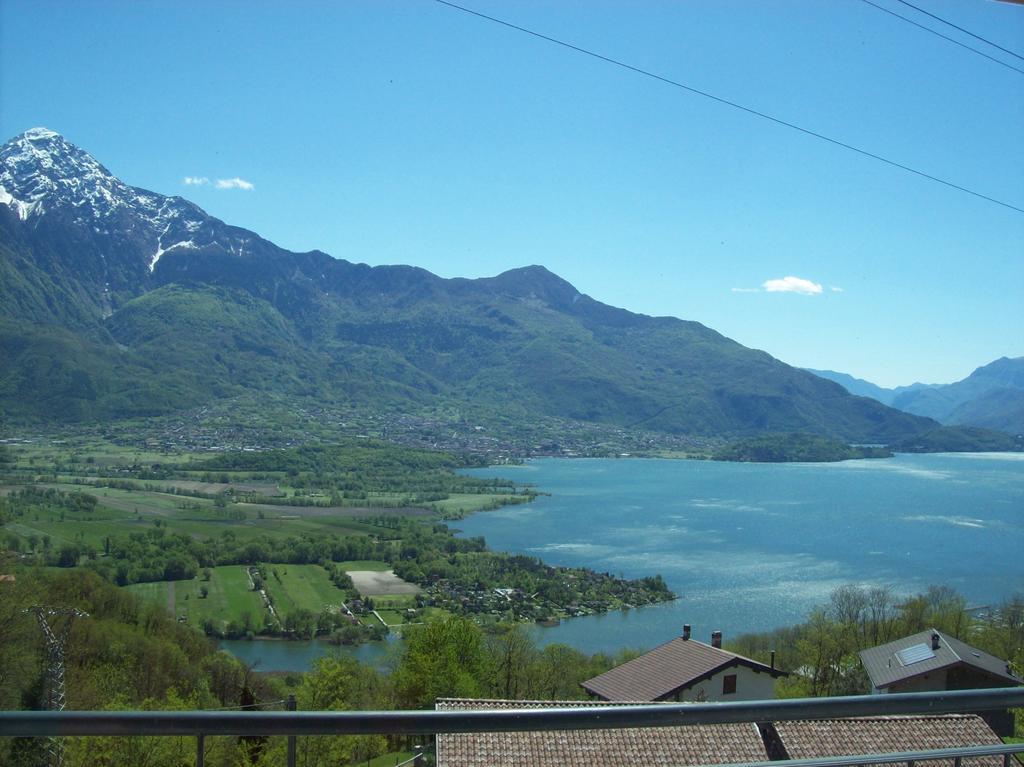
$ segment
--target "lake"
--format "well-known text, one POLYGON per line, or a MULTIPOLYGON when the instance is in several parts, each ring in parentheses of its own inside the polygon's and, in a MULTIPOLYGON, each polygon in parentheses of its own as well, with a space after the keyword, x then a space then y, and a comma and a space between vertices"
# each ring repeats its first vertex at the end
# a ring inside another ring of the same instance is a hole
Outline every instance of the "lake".
POLYGON ((257 671, 308 671, 318 658, 336 653, 354 656, 362 663, 382 669, 386 666, 397 641, 395 635, 389 635, 386 641, 366 643, 355 647, 333 645, 323 640, 222 640, 218 642, 219 649, 226 650, 257 671))
MULTIPOLYGON (((692 623, 695 637, 707 642, 713 629, 732 635, 801 622, 813 607, 826 601, 834 587, 847 583, 890 585, 900 593, 914 593, 934 584, 950 585, 975 605, 990 604, 1024 590, 1024 454, 938 454, 824 464, 753 464, 647 459, 538 459, 524 465, 467 470, 468 475, 508 477, 548 493, 530 504, 477 514, 453 524, 468 536, 483 535, 492 549, 537 556, 552 564, 588 567, 631 578, 660 573, 681 599, 667 604, 565 621, 555 628, 530 627, 539 644, 564 642, 587 652, 651 647, 677 636, 683 623, 692 623)), ((337 650, 323 642, 237 642, 221 645, 262 670, 304 670, 316 657, 337 650)), ((350 651, 368 663, 383 664, 390 643, 372 643, 350 651)))
POLYGON ((1024 589, 1024 454, 930 454, 824 464, 758 464, 642 459, 539 459, 522 466, 469 470, 470 475, 509 477, 551 494, 526 505, 478 514, 456 523, 464 535, 485 537, 491 549, 537 556, 551 564, 583 566, 631 578, 660 573, 681 599, 669 604, 564 621, 559 627, 533 629, 539 643, 564 642, 588 652, 652 646, 676 637, 684 623, 691 623, 696 637, 707 642, 713 629, 729 635, 765 630, 802 621, 814 606, 825 603, 834 587, 848 583, 892 586, 898 593, 916 593, 933 584, 951 585, 974 605, 991 604, 1024 589))

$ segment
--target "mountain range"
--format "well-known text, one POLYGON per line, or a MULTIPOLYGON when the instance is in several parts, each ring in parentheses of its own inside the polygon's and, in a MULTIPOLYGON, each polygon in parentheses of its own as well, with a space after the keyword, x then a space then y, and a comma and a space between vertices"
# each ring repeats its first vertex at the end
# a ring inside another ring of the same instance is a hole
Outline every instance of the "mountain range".
POLYGON ((924 384, 920 383, 888 389, 843 373, 826 370, 809 370, 817 375, 840 384, 851 393, 872 398, 903 411, 932 418, 944 424, 978 426, 1014 434, 1024 434, 1024 357, 1012 358, 1003 357, 977 369, 963 380, 949 384, 924 384))
POLYGON ((8 422, 101 420, 164 414, 242 393, 272 393, 305 401, 349 403, 407 411, 440 405, 469 406, 521 419, 542 416, 675 434, 742 435, 799 430, 857 442, 897 443, 936 434, 971 441, 927 418, 898 411, 727 338, 697 322, 637 314, 598 302, 539 265, 480 279, 445 279, 411 266, 368 266, 312 252, 290 252, 247 230, 226 224, 187 200, 132 187, 115 177, 90 155, 51 130, 37 128, 10 139, 0 150, 0 403, 8 422))

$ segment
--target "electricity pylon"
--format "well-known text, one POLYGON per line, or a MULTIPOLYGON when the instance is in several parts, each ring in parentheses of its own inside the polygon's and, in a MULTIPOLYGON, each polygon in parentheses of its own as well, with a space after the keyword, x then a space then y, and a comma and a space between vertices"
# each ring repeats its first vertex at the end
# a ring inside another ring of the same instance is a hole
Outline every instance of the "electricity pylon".
MULTIPOLYGON (((66 705, 65 650, 73 620, 77 617, 88 617, 88 614, 75 608, 66 608, 35 606, 30 609, 36 616, 43 633, 47 651, 45 678, 45 710, 63 711, 66 705), (55 630, 49 619, 66 618, 59 630, 55 630)), ((46 743, 46 762, 49 767, 62 767, 64 754, 63 741, 57 737, 49 737, 46 743)))

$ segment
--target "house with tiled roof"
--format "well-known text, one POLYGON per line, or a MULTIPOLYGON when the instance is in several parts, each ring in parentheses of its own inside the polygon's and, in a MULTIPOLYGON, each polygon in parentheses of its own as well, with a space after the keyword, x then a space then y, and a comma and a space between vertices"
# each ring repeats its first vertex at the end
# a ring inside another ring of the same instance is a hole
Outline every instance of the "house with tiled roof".
POLYGON ((691 639, 690 625, 685 625, 682 635, 630 661, 582 683, 587 692, 601 700, 696 702, 763 700, 774 698, 774 680, 787 674, 773 667, 722 649, 722 632, 713 632, 711 645, 691 639))
MULTIPOLYGON (((871 683, 873 693, 899 693, 1017 686, 1024 683, 1011 669, 1008 662, 965 643, 941 631, 930 629, 901 639, 861 651, 860 658, 871 683)), ((987 712, 983 715, 996 732, 1002 735, 1012 734, 1013 722, 1009 712, 987 712)))
MULTIPOLYGON (((999 745, 1003 742, 981 717, 974 715, 952 714, 948 715, 867 717, 808 721, 775 722, 761 727, 769 758, 775 760, 836 757, 870 753, 879 754, 975 746, 999 745)), ((961 761, 963 767, 1003 767, 1002 756, 965 758, 961 761)), ((931 767, 953 767, 953 759, 926 762, 931 767)), ((885 765, 887 767, 905 767, 905 763, 885 765)))
MULTIPOLYGON (((603 767, 634 767, 638 765, 705 765, 763 761, 768 757, 760 734, 754 723, 604 729, 438 734, 436 740, 436 767, 581 767, 599 764, 603 767)), ((459 711, 534 708, 590 707, 626 704, 597 701, 527 701, 443 699, 436 702, 436 710, 459 711)))

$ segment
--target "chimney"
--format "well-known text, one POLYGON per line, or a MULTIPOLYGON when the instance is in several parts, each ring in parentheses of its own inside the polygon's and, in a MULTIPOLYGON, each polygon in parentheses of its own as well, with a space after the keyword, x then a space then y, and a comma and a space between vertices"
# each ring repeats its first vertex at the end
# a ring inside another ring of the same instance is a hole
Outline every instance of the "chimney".
POLYGON ((773 671, 775 669, 776 651, 771 649, 770 654, 770 667, 773 671))
POLYGON ((939 649, 940 643, 940 636, 937 632, 933 632, 931 636, 931 648, 933 651, 939 649))
POLYGON ((683 626, 682 639, 685 641, 689 641, 691 634, 691 624, 684 624, 683 626))
POLYGON ((711 636, 711 646, 715 648, 721 648, 722 644, 722 631, 714 631, 711 636))

